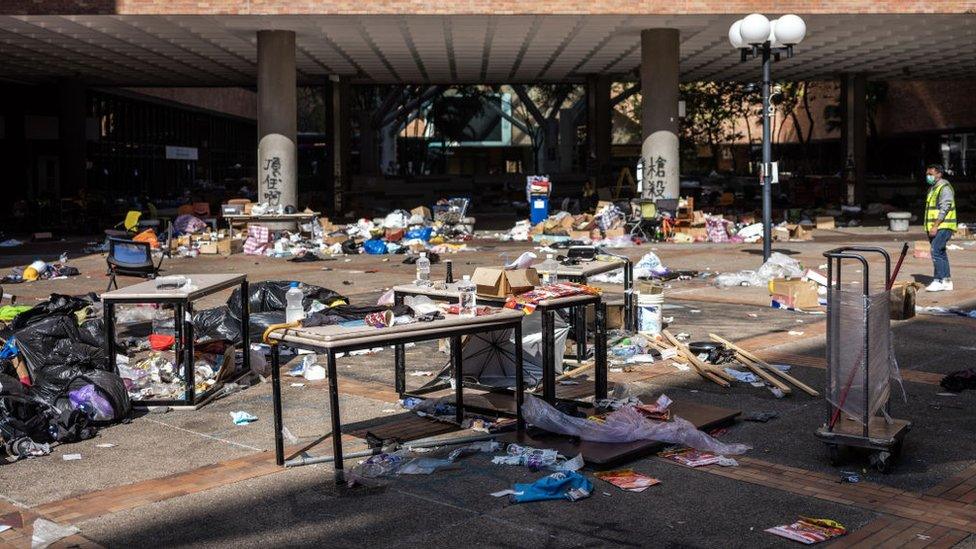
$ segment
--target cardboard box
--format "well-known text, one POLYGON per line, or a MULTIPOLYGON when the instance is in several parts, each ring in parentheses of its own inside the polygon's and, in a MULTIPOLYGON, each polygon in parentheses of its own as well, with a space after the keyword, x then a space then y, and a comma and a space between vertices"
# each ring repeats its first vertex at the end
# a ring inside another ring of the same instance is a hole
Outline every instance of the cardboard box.
POLYGON ((815 219, 815 224, 817 229, 832 230, 836 228, 835 218, 830 216, 817 216, 815 219))
POLYGON ((592 234, 590 230, 573 230, 569 232, 569 237, 574 240, 587 240, 592 238, 592 234))
POLYGON ((818 296, 818 286, 815 282, 798 279, 775 278, 769 282, 769 290, 772 308, 778 308, 808 310, 815 309, 820 306, 818 296))
POLYGON ((509 295, 517 295, 533 289, 540 281, 537 271, 533 268, 526 269, 506 270, 502 268, 478 267, 474 272, 471 280, 475 283, 478 295, 493 297, 505 297, 509 295))
POLYGON ((202 255, 215 255, 230 256, 230 255, 243 252, 243 240, 238 238, 226 238, 200 243, 199 252, 202 255))
POLYGON ((914 282, 894 283, 890 293, 890 320, 905 320, 915 317, 916 297, 917 291, 920 285, 914 282))
POLYGON ((430 209, 424 206, 419 206, 410 210, 410 213, 422 216, 426 220, 432 219, 432 213, 430 209))
POLYGON ((349 236, 344 232, 338 232, 326 235, 323 239, 323 242, 327 245, 341 244, 347 240, 349 240, 349 236))
POLYGON ((625 230, 623 226, 617 226, 619 227, 609 228, 604 231, 605 234, 605 238, 614 238, 623 237, 625 234, 625 230))
POLYGON ((930 242, 926 240, 926 241, 914 241, 913 257, 919 259, 931 259, 931 247, 930 242))
MULTIPOLYGON (((606 310, 607 310, 606 325, 606 329, 622 329, 624 317, 624 305, 621 303, 607 303, 606 310)), ((593 306, 586 307, 586 319, 587 325, 591 330, 595 330, 595 310, 593 306)))
POLYGON ((336 230, 335 225, 326 217, 321 217, 317 219, 324 233, 332 232, 336 230))
POLYGON ((698 225, 704 225, 706 222, 704 211, 696 210, 692 212, 691 219, 691 223, 693 226, 698 225))
POLYGON ((788 224, 784 226, 773 227, 772 232, 774 242, 775 241, 805 241, 812 240, 813 238, 811 233, 798 224, 788 224))

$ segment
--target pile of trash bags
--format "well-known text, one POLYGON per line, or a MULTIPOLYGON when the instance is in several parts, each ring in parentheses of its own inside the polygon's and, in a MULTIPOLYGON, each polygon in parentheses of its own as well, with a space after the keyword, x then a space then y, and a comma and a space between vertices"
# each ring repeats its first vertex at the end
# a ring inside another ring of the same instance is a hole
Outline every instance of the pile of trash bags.
POLYGON ((19 458, 47 454, 50 450, 50 444, 76 441, 94 436, 97 428, 125 420, 131 412, 131 403, 123 379, 110 370, 104 346, 104 326, 102 320, 95 317, 99 308, 96 297, 76 297, 52 294, 50 299, 16 316, 2 334, 5 344, 0 354, 0 435, 8 458, 19 458))

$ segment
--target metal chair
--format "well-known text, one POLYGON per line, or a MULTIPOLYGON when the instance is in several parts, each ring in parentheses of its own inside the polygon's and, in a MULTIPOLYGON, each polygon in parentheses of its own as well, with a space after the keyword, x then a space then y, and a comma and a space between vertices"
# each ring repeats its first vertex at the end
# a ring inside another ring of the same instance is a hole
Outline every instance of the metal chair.
POLYGON ((150 243, 110 238, 109 243, 109 252, 106 258, 110 280, 106 291, 110 291, 113 287, 118 288, 116 276, 128 276, 152 279, 157 277, 163 259, 161 257, 158 264, 153 264, 150 243))

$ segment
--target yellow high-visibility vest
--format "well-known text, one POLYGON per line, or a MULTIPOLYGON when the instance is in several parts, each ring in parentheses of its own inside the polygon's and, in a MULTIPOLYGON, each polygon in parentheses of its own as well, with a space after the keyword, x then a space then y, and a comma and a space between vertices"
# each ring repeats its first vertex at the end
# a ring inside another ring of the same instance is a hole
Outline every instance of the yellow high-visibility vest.
MULTIPOLYGON (((952 189, 951 184, 944 180, 934 186, 929 191, 926 202, 925 223, 925 230, 927 233, 939 218, 939 211, 938 200, 943 188, 947 186, 952 189)), ((955 231, 957 228, 957 220, 955 195, 953 192, 953 199, 950 208, 945 217, 939 226, 939 229, 945 229, 955 231)))

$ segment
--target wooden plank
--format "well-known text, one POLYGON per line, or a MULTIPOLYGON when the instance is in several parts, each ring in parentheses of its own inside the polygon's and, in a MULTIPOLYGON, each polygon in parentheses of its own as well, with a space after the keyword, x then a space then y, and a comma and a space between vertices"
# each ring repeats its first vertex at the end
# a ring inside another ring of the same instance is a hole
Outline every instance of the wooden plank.
POLYGON ((787 373, 768 364, 750 352, 715 334, 711 333, 708 336, 715 341, 723 344, 734 350, 739 354, 754 362, 761 367, 767 369, 797 387, 811 396, 818 397, 820 393, 787 373))

